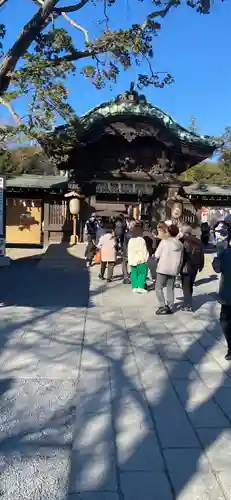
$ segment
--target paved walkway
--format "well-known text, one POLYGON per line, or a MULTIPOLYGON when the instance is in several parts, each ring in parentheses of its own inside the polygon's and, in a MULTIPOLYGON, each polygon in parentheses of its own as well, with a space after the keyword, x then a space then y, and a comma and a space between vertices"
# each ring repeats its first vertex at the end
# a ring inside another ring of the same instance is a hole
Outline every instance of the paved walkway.
POLYGON ((214 276, 205 275, 199 278, 195 291, 195 304, 198 309, 194 315, 178 312, 171 317, 159 318, 155 316, 155 293, 151 292, 146 296, 136 296, 118 281, 108 285, 98 283, 96 270, 91 271, 90 296, 88 303, 89 276, 80 261, 76 272, 42 269, 33 261, 13 264, 9 269, 1 270, 0 322, 1 342, 0 365, 0 391, 1 399, 0 422, 0 499, 5 500, 217 500, 231 499, 230 461, 231 457, 231 368, 224 358, 225 348, 217 320, 219 307, 214 299, 218 284, 214 276))

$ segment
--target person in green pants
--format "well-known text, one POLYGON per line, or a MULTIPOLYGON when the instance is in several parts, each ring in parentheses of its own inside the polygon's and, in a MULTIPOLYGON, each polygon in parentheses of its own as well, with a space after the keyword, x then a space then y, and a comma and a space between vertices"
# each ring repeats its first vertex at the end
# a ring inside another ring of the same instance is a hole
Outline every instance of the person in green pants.
POLYGON ((131 275, 132 291, 136 293, 146 293, 145 286, 146 282, 147 270, 147 263, 149 256, 145 240, 142 236, 143 232, 142 229, 142 225, 137 222, 132 230, 131 237, 128 243, 128 263, 131 268, 131 275))

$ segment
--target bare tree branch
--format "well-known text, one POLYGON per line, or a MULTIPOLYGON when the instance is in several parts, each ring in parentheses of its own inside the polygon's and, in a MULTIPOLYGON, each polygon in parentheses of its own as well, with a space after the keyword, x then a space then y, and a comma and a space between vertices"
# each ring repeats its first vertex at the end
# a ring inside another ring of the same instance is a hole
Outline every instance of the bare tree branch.
POLYGON ((32 2, 33 2, 38 6, 43 6, 43 0, 32 0, 32 2))
POLYGON ((97 54, 103 53, 101 52, 103 51, 99 49, 97 50, 92 50, 86 49, 88 50, 78 51, 73 51, 72 53, 61 58, 57 58, 49 62, 49 64, 51 64, 55 66, 63 63, 64 62, 70 62, 79 60, 85 58, 89 57, 93 57, 97 54))
POLYGON ((180 5, 176 0, 169 0, 169 2, 164 9, 155 11, 148 15, 148 19, 153 19, 159 17, 163 18, 167 15, 171 8, 176 7, 180 5))
POLYGON ((57 7, 55 10, 56 13, 62 14, 63 12, 68 13, 74 12, 79 10, 83 8, 89 1, 90 0, 82 0, 77 4, 71 5, 69 6, 57 7))
POLYGON ((17 124, 19 124, 21 123, 21 119, 20 117, 14 109, 12 105, 8 100, 1 96, 0 99, 0 104, 4 105, 10 112, 14 120, 17 124))
POLYGON ((16 41, 11 48, 7 53, 3 59, 0 65, 0 94, 4 93, 4 91, 8 88, 10 81, 10 77, 9 73, 13 71, 22 55, 26 52, 36 37, 44 28, 51 20, 51 15, 54 11, 54 9, 59 0, 44 0, 43 5, 39 10, 32 18, 24 27, 20 33, 16 41))
POLYGON ((109 18, 107 12, 107 0, 104 0, 104 14, 106 23, 106 27, 108 30, 109 26, 109 18))
POLYGON ((0 0, 0 8, 4 6, 3 5, 7 3, 9 1, 7 0, 0 0))
POLYGON ((63 18, 67 20, 72 26, 82 32, 84 35, 85 40, 86 44, 90 41, 89 40, 88 32, 85 28, 78 24, 73 20, 64 12, 62 12, 62 14, 63 18))

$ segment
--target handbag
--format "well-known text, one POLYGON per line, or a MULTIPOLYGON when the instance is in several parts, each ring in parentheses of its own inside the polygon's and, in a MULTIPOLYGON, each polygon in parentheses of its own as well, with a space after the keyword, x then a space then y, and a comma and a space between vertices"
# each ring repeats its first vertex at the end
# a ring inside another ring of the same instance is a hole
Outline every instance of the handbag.
POLYGON ((93 263, 96 264, 100 264, 101 262, 101 252, 102 251, 98 250, 95 255, 94 258, 93 263))

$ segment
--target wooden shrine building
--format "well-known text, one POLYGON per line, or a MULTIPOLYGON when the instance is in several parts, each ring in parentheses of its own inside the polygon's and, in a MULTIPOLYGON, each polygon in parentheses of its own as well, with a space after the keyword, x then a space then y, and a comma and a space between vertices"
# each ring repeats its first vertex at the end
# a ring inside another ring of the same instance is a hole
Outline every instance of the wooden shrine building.
MULTIPOLYGON (((148 102, 144 95, 140 95, 131 87, 130 91, 126 92, 110 102, 101 104, 85 114, 74 125, 57 127, 53 134, 48 136, 43 144, 46 153, 54 158, 64 158, 57 166, 66 175, 51 184, 44 192, 41 181, 39 198, 42 202, 42 221, 45 241, 68 239, 71 233, 71 223, 67 199, 64 194, 69 191, 74 191, 81 195, 81 207, 79 217, 79 232, 90 212, 134 214, 153 223, 168 216, 169 205, 168 201, 179 195, 180 183, 175 180, 185 170, 211 156, 216 148, 216 143, 209 136, 200 136, 178 125, 170 116, 148 102)), ((191 223, 189 202, 181 193, 181 197, 184 201, 184 213, 190 214, 185 218, 191 223)))

